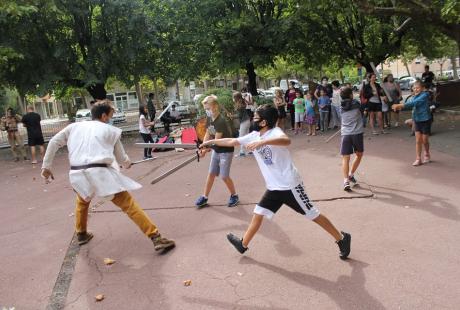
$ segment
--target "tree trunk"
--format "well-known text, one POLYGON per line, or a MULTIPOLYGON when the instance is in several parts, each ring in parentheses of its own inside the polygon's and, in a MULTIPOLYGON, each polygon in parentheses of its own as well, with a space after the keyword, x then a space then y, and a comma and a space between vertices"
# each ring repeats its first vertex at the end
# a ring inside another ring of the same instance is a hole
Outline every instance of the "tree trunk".
POLYGON ((136 80, 135 85, 135 89, 139 104, 140 105, 144 105, 144 99, 142 91, 142 88, 138 80, 137 82, 136 80))
POLYGON ((368 73, 372 73, 373 71, 372 67, 370 63, 371 62, 360 61, 362 62, 358 62, 366 69, 366 76, 368 73))
POLYGON ((95 100, 102 100, 106 99, 107 91, 106 93, 105 84, 103 83, 97 83, 95 84, 90 86, 86 88, 87 90, 90 94, 95 100))
POLYGON ((457 73, 457 67, 456 60, 456 56, 452 55, 450 58, 452 64, 453 74, 454 79, 459 79, 459 77, 457 73))
POLYGON ((406 69, 408 77, 409 76, 411 76, 407 61, 403 61, 403 63, 406 69))
POLYGON ((236 89, 238 92, 241 91, 240 82, 240 74, 238 69, 237 71, 236 77, 237 81, 237 89, 236 89))
POLYGON ((248 62, 250 63, 246 63, 246 69, 248 77, 248 92, 252 93, 251 94, 251 95, 256 96, 258 95, 257 91, 256 76, 254 65, 252 62, 248 62))
POLYGON ((180 91, 179 84, 179 80, 176 80, 176 99, 180 101, 180 91))
POLYGON ((155 105, 157 110, 162 108, 160 106, 160 101, 158 88, 158 84, 157 79, 154 79, 153 81, 154 89, 155 105))
POLYGON ((20 109, 21 114, 25 114, 26 108, 26 100, 25 95, 24 95, 20 93, 19 92, 19 96, 17 98, 17 102, 20 109))

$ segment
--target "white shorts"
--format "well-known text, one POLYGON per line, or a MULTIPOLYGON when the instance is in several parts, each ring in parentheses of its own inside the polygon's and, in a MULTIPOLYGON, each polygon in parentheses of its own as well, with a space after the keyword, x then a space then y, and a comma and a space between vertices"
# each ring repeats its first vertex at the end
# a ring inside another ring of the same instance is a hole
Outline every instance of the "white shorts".
POLYGON ((304 112, 300 113, 299 112, 295 112, 295 121, 296 123, 300 122, 304 122, 305 118, 305 114, 304 112))

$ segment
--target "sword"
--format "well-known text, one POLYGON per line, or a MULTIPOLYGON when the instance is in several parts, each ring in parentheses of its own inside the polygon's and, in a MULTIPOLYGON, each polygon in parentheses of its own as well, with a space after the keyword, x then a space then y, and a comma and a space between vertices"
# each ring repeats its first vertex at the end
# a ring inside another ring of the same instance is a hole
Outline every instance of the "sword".
POLYGON ((135 145, 136 147, 145 148, 153 148, 172 149, 178 148, 189 149, 197 149, 199 145, 190 143, 191 144, 187 144, 161 143, 136 143, 135 145))
POLYGON ((327 138, 325 142, 327 143, 331 140, 341 132, 341 129, 338 129, 335 133, 328 138, 327 138))
POLYGON ((154 184, 158 182, 177 171, 184 167, 190 163, 196 160, 199 162, 199 155, 197 150, 196 154, 189 158, 173 168, 165 172, 151 181, 151 184, 154 184))
POLYGON ((135 161, 130 164, 133 165, 134 165, 146 162, 151 161, 155 159, 157 159, 157 157, 154 157, 150 158, 142 160, 135 161))

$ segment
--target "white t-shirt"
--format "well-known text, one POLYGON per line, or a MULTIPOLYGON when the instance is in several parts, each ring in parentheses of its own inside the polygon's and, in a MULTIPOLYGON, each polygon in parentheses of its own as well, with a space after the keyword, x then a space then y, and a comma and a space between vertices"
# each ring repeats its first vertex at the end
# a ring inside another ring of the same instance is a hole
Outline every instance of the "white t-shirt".
POLYGON ((342 106, 341 105, 340 89, 334 89, 333 91, 333 95, 331 101, 332 105, 338 107, 342 106))
POLYGON ((149 128, 144 126, 143 123, 144 122, 146 122, 146 119, 144 115, 140 115, 139 120, 139 132, 142 133, 146 134, 150 134, 150 132, 149 128))
MULTIPOLYGON (((262 174, 265 180, 267 189, 270 190, 291 190, 303 182, 297 170, 292 161, 289 150, 284 146, 265 145, 254 152, 254 154, 262 174)), ((255 131, 237 139, 240 144, 244 146, 252 142, 268 139, 278 138, 284 135, 284 132, 278 127, 271 129, 261 136, 259 132, 255 131)))
POLYGON ((246 108, 247 110, 251 110, 253 113, 255 110, 255 108, 252 95, 250 94, 252 93, 247 92, 242 94, 243 99, 246 101, 246 108))

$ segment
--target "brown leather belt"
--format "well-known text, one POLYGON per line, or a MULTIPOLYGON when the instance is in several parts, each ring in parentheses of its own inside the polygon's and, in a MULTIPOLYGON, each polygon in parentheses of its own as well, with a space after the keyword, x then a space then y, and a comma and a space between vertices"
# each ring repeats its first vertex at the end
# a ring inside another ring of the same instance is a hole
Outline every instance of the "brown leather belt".
POLYGON ((106 164, 100 163, 95 163, 93 164, 83 165, 75 166, 71 166, 70 169, 73 170, 82 170, 90 168, 101 167, 107 168, 110 165, 106 164))

